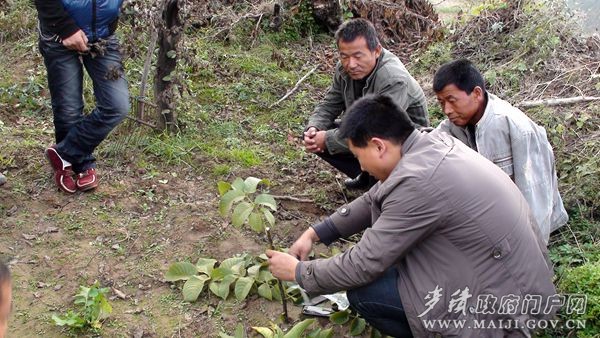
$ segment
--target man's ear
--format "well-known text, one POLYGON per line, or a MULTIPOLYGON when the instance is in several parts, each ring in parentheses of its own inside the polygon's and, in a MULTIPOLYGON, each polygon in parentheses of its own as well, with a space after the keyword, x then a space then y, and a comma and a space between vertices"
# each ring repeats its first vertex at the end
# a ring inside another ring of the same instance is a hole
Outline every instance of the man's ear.
POLYGON ((385 142, 381 139, 376 137, 374 137, 370 140, 373 144, 378 153, 381 155, 387 150, 387 146, 385 142))
POLYGON ((483 102, 485 97, 485 94, 482 88, 478 86, 475 86, 472 92, 472 95, 476 98, 478 102, 483 102))
POLYGON ((382 46, 379 42, 377 45, 377 46, 374 51, 377 58, 378 57, 381 55, 382 50, 382 46))

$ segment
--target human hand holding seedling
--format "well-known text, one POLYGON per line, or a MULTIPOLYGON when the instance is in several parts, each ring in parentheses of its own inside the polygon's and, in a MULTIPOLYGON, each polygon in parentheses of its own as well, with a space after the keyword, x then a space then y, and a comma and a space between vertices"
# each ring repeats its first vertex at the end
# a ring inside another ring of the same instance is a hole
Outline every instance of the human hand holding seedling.
POLYGON ((288 281, 295 281, 295 270, 298 263, 298 259, 293 256, 289 254, 277 251, 271 250, 267 250, 266 254, 268 258, 269 269, 273 275, 277 278, 281 280, 288 281))

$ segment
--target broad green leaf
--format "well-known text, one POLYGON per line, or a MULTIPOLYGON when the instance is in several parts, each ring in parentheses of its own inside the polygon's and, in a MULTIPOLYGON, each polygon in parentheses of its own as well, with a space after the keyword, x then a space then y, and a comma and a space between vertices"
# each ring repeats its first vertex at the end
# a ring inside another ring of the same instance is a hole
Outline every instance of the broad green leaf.
POLYGON ((165 280, 172 282, 180 280, 188 280, 191 276, 196 275, 197 271, 196 266, 188 262, 178 262, 171 265, 165 275, 165 280))
POLYGON ((226 276, 233 275, 233 271, 229 268, 220 266, 219 268, 216 268, 212 270, 210 276, 213 281, 218 281, 224 279, 226 276))
POLYGON ((275 218, 272 213, 268 209, 264 208, 262 208, 262 211, 265 217, 265 218, 271 227, 275 225, 275 218))
POLYGON ((260 271, 258 275, 257 280, 263 282, 268 282, 275 279, 275 278, 269 270, 265 269, 260 271))
POLYGON ((235 335, 235 338, 244 338, 245 336, 245 332, 243 324, 242 325, 241 323, 237 325, 234 335, 235 335))
POLYGON ((301 337, 303 332, 311 325, 315 322, 315 319, 306 319, 301 322, 293 326, 284 336, 284 338, 299 338, 301 337))
POLYGON ((332 338, 334 333, 333 330, 333 328, 330 328, 323 330, 319 333, 317 338, 332 338))
POLYGON ((253 278, 245 277, 240 277, 236 282, 234 290, 234 293, 237 300, 242 300, 246 298, 251 289, 254 284, 254 280, 253 278))
POLYGON ((351 336, 356 336, 360 335, 364 332, 366 325, 366 320, 362 318, 356 317, 351 321, 350 326, 350 332, 349 332, 351 336))
POLYGON ((264 327, 252 327, 252 329, 253 329, 263 336, 265 338, 274 338, 274 334, 272 330, 268 328, 264 327))
POLYGON ((62 318, 56 315, 52 315, 52 318, 56 325, 61 326, 66 326, 74 328, 82 328, 84 327, 86 323, 79 313, 74 313, 73 311, 69 310, 66 315, 62 318))
POLYGON ((259 271, 261 267, 260 263, 255 265, 251 266, 247 269, 247 273, 249 277, 257 278, 259 271))
POLYGON ((350 313, 347 311, 339 311, 330 315, 329 318, 332 323, 342 325, 348 322, 350 313))
POLYGON ((197 271, 205 274, 210 275, 212 271, 214 268, 215 263, 218 262, 214 259, 206 258, 199 258, 196 264, 197 271))
POLYGON ((232 223, 235 227, 239 227, 244 224, 244 223, 248 218, 248 217, 253 210, 255 206, 251 203, 247 202, 240 202, 234 209, 232 216, 232 223))
POLYGON ((232 188, 236 190, 244 191, 244 187, 245 187, 244 181, 240 178, 236 178, 232 184, 232 188))
POLYGON ((244 199, 245 195, 243 191, 234 189, 227 192, 222 196, 219 205, 219 212, 223 217, 227 216, 233 205, 233 204, 238 202, 244 199))
POLYGON ((98 321, 99 320, 107 319, 112 312, 112 307, 104 295, 103 294, 98 303, 99 312, 97 316, 98 321))
POLYGON ((167 57, 172 59, 176 57, 177 56, 177 52, 174 50, 169 50, 166 54, 167 57))
POLYGON ((271 300, 273 299, 272 292, 271 288, 268 283, 262 283, 258 288, 258 293, 260 296, 269 300, 271 300))
POLYGON ((278 300, 276 301, 281 301, 281 294, 280 289, 278 284, 274 284, 276 285, 271 286, 272 296, 273 294, 273 299, 278 300))
POLYGON ((383 338, 383 336, 380 331, 373 327, 371 327, 371 329, 370 338, 383 338))
POLYGON ((232 189, 232 187, 230 183, 222 181, 219 181, 217 184, 218 191, 220 196, 222 196, 227 192, 232 189))
POLYGON ((276 211, 277 208, 275 199, 272 196, 268 194, 262 193, 264 194, 260 194, 255 198, 254 203, 257 204, 265 206, 271 209, 271 210, 276 211))
POLYGON ((256 192, 258 184, 262 182, 262 180, 255 177, 248 177, 244 182, 244 190, 247 194, 251 194, 256 192))
POLYGON ((202 291, 204 287, 205 282, 211 278, 203 275, 204 276, 193 276, 185 282, 182 292, 185 301, 193 302, 196 301, 199 295, 202 291))
POLYGON ((258 232, 260 233, 264 231, 264 224, 262 218, 260 214, 256 212, 252 212, 249 216, 248 221, 248 223, 250 227, 253 231, 258 232))
POLYGON ((240 263, 243 263, 245 260, 245 256, 240 256, 236 257, 233 257, 225 259, 220 265, 219 267, 222 268, 234 269, 232 268, 240 263))
POLYGON ((235 281, 236 277, 232 275, 229 275, 224 277, 223 281, 219 282, 211 282, 209 285, 210 290, 216 295, 224 300, 228 297, 230 291, 230 287, 233 282, 235 281))

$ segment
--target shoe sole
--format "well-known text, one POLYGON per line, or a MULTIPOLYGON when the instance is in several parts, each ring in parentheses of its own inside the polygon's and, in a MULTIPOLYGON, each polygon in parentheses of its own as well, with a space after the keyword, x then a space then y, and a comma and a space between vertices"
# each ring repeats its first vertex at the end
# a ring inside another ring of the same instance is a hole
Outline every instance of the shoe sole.
MULTIPOLYGON (((50 151, 54 151, 55 152, 57 156, 59 156, 55 149, 51 148, 47 148, 44 153, 55 175, 57 171, 54 168, 52 159, 50 157, 50 151)), ((60 190, 67 193, 72 194, 76 192, 78 190, 71 190, 65 187, 63 180, 64 174, 60 179, 60 183, 57 184, 59 189, 60 190)), ((57 183, 56 178, 55 176, 54 179, 55 183, 57 183)))

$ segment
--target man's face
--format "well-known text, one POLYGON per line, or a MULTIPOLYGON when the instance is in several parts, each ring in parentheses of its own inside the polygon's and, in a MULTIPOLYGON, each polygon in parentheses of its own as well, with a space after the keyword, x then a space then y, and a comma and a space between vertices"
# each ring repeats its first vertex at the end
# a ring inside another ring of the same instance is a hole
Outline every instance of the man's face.
POLYGON ((449 84, 442 89, 441 91, 436 93, 437 99, 444 113, 453 124, 463 127, 469 124, 475 125, 481 117, 485 108, 484 106, 484 94, 482 89, 476 86, 470 95, 463 91, 453 84, 449 84))
POLYGON ((381 47, 379 44, 374 51, 369 50, 366 39, 360 36, 350 42, 347 42, 340 39, 338 43, 339 54, 342 65, 344 69, 352 79, 357 80, 363 79, 371 73, 376 66, 377 60, 381 53, 381 47))
POLYGON ((388 177, 383 174, 380 151, 378 151, 377 144, 371 141, 369 141, 366 147, 355 147, 351 140, 348 140, 349 149, 352 152, 359 162, 362 170, 368 172, 372 176, 380 180, 384 180, 388 177))
POLYGON ((12 305, 12 294, 10 282, 5 282, 0 285, 0 297, 1 301, 0 306, 0 338, 4 338, 7 330, 8 324, 8 319, 11 311, 12 305))

